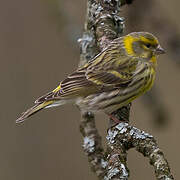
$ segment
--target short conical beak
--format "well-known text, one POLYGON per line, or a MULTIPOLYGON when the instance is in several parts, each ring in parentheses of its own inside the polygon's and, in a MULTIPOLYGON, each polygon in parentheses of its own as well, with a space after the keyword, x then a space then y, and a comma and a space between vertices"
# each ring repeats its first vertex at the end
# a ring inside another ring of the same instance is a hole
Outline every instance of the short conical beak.
POLYGON ((155 53, 156 55, 165 54, 165 51, 159 44, 155 51, 155 53))

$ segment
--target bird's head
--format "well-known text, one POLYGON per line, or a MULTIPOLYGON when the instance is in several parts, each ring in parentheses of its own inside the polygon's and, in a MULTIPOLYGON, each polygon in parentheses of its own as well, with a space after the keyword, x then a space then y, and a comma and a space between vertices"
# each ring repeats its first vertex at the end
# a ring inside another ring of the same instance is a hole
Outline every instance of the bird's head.
POLYGON ((159 42, 155 36, 150 33, 146 32, 134 32, 124 36, 124 44, 126 53, 130 56, 135 57, 136 57, 145 61, 156 61, 156 57, 161 54, 163 54, 165 53, 164 49, 160 46, 159 42))

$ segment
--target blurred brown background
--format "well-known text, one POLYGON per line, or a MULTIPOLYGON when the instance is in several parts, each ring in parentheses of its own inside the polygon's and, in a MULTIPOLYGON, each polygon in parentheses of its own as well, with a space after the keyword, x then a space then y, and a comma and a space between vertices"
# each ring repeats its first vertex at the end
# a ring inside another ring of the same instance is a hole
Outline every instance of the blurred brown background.
MULTIPOLYGON (((75 69, 79 60, 79 48, 76 40, 82 35, 84 19, 86 8, 86 1, 79 0, 73 1, 57 0, 0 0, 0 58, 1 62, 0 71, 1 92, 0 131, 0 179, 7 180, 66 180, 64 179, 85 180, 96 179, 95 175, 90 171, 89 165, 87 159, 82 150, 82 139, 79 130, 79 124, 80 114, 76 107, 69 105, 44 111, 34 116, 23 124, 19 125, 15 125, 15 120, 21 112, 32 105, 34 100, 41 95, 55 88, 58 84, 67 74, 75 69)), ((154 135, 158 141, 159 145, 163 150, 170 164, 173 173, 176 179, 180 179, 179 162, 180 142, 179 144, 180 132, 179 128, 180 124, 179 117, 180 98, 179 94, 180 90, 180 65, 172 58, 170 50, 166 48, 167 54, 159 58, 159 65, 156 83, 156 87, 159 92, 159 98, 166 108, 169 121, 163 128, 158 128, 152 123, 153 115, 149 110, 149 106, 145 105, 140 98, 134 102, 131 112, 131 121, 133 125, 154 135)), ((130 6, 123 7, 122 11, 128 24, 126 33, 135 30, 152 32, 159 37, 163 47, 168 47, 166 36, 162 36, 161 27, 155 30, 147 23, 151 21, 151 16, 168 18, 167 28, 172 25, 176 28, 176 32, 180 30, 179 13, 180 2, 178 0, 170 1, 159 0, 154 6, 157 11, 149 11, 142 8, 142 12, 147 14, 143 19, 146 25, 142 27, 130 25, 135 21, 128 22, 128 13, 134 8, 138 8, 137 2, 130 6), (148 13, 149 18, 146 19, 148 13)), ((131 173, 131 179, 141 180, 146 179, 148 180, 155 179, 153 168, 149 165, 148 160, 133 150, 130 150, 128 158, 128 162, 131 173)), ((97 123, 105 142, 105 137, 108 119, 105 115, 97 115, 97 123)))

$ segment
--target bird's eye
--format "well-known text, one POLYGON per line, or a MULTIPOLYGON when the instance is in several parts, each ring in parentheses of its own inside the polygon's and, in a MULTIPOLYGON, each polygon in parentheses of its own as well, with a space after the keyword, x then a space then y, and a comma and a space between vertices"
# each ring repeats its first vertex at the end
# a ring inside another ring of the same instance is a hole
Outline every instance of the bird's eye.
POLYGON ((148 43, 144 45, 147 47, 148 48, 152 47, 151 46, 151 44, 148 43))

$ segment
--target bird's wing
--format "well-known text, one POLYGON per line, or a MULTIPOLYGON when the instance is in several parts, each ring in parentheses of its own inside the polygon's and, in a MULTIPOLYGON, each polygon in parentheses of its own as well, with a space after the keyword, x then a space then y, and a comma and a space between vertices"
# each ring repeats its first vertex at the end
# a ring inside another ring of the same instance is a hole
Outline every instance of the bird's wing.
POLYGON ((61 82, 57 88, 41 97, 36 100, 35 103, 41 103, 47 101, 53 100, 57 100, 63 98, 70 98, 77 97, 82 94, 84 93, 85 94, 92 92, 94 90, 96 90, 96 84, 95 84, 91 81, 88 80, 85 75, 86 71, 84 70, 78 70, 73 73, 69 75, 66 79, 61 82))
POLYGON ((35 103, 39 103, 52 100, 57 100, 63 98, 71 98, 81 96, 86 96, 98 92, 102 91, 102 86, 105 91, 106 86, 108 90, 111 88, 119 87, 123 87, 127 85, 131 82, 132 77, 127 74, 121 73, 117 71, 113 70, 104 71, 100 70, 101 71, 77 71, 71 74, 63 81, 60 84, 56 89, 41 97, 36 100, 35 103))
MULTIPOLYGON (((107 51, 105 53, 103 52, 98 56, 94 62, 93 62, 87 67, 86 74, 85 74, 87 79, 98 85, 107 86, 115 86, 118 84, 126 84, 130 82, 132 80, 133 76, 133 71, 131 72, 129 64, 132 57, 127 56, 120 54, 118 54, 119 52, 114 51, 111 53, 107 51)), ((135 59, 134 57, 134 61, 135 63, 135 59)))
POLYGON ((106 70, 96 71, 90 71, 86 73, 86 76, 88 80, 93 82, 94 83, 98 85, 105 86, 109 86, 116 87, 118 85, 122 85, 122 86, 131 82, 132 78, 133 75, 129 73, 121 72, 116 71, 118 70, 111 70, 112 69, 105 71, 106 70))

